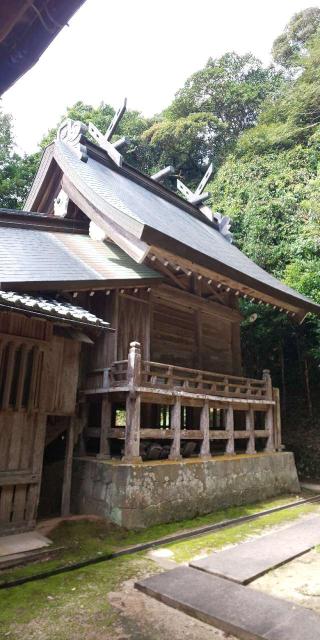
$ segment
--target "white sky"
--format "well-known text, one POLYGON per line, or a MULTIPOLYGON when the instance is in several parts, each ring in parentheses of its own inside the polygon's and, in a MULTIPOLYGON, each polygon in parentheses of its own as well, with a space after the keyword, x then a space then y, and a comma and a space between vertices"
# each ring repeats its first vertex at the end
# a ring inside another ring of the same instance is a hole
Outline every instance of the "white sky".
POLYGON ((57 122, 68 106, 79 100, 95 105, 103 100, 117 108, 125 95, 128 99, 128 107, 137 109, 146 115, 153 115, 169 104, 175 93, 189 75, 203 66, 210 56, 217 57, 229 50, 244 53, 250 51, 266 63, 270 61, 270 52, 273 40, 280 34, 293 14, 306 7, 320 5, 317 0, 126 0, 115 2, 108 0, 87 0, 70 22, 70 26, 63 29, 36 65, 3 96, 2 107, 13 115, 16 139, 20 151, 32 152, 44 133, 57 122))

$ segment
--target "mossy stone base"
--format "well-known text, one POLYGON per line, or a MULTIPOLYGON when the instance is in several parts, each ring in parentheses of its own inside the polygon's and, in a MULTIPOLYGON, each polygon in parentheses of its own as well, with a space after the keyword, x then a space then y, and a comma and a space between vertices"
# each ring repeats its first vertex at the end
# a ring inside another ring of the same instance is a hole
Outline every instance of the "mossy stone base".
POLYGON ((293 454, 288 452, 274 452, 262 454, 223 457, 206 460, 198 459, 187 459, 180 461, 167 461, 132 464, 125 464, 118 461, 87 458, 77 458, 74 462, 73 489, 73 511, 77 513, 100 515, 127 529, 136 529, 162 523, 176 521, 209 513, 219 508, 244 504, 264 500, 281 494, 299 492, 299 484, 293 454))

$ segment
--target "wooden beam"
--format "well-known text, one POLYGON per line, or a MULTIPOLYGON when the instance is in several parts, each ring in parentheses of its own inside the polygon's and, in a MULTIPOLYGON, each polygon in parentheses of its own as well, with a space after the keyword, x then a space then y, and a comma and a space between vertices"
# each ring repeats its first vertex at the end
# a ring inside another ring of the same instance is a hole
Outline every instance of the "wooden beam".
POLYGON ((70 425, 67 431, 66 440, 66 446, 64 466, 63 484, 62 491, 61 512, 61 516, 65 517, 69 515, 70 513, 71 487, 72 473, 73 447, 74 449, 74 420, 72 417, 70 420, 70 425))
POLYGON ((186 291, 181 291, 173 288, 166 284, 162 283, 154 290, 153 294, 154 298, 164 300, 174 306, 180 308, 182 306, 211 315, 229 320, 231 322, 239 322, 242 317, 239 311, 230 307, 226 307, 218 303, 201 298, 196 295, 186 291))
POLYGON ((188 259, 158 246, 154 245, 150 237, 150 253, 155 255, 180 264, 188 269, 201 274, 205 277, 220 282, 224 287, 229 287, 234 291, 239 291, 243 295, 247 295, 248 298, 253 297, 259 299, 268 304, 275 305, 280 308, 282 307, 292 312, 297 314, 297 320, 301 320, 302 314, 301 307, 297 307, 297 303, 286 302, 282 299, 253 287, 230 277, 214 269, 211 269, 197 263, 193 260, 188 259))
MULTIPOLYGON (((155 265, 156 270, 161 272, 163 275, 169 279, 176 285, 180 288, 184 290, 188 290, 189 287, 178 278, 172 271, 159 260, 157 260, 156 267, 155 265)), ((151 267, 153 263, 150 263, 151 267)))

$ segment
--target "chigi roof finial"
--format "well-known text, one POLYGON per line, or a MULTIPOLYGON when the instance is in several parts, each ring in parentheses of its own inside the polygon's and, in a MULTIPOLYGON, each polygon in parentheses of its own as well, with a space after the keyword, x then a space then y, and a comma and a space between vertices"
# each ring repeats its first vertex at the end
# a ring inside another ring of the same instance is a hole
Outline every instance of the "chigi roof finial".
MULTIPOLYGON (((127 103, 126 97, 122 104, 114 115, 107 129, 105 134, 102 134, 96 126, 90 121, 87 125, 79 121, 74 121, 71 119, 66 119, 60 126, 56 137, 70 146, 81 161, 88 162, 87 141, 85 135, 89 133, 99 147, 105 150, 108 155, 114 162, 117 166, 121 167, 123 163, 123 157, 119 151, 120 148, 129 142, 128 138, 123 137, 112 143, 111 140, 122 118, 126 111, 127 103)), ((179 179, 177 179, 177 188, 190 204, 197 206, 202 213, 210 220, 215 222, 218 226, 220 233, 230 242, 232 242, 232 235, 230 231, 230 219, 218 213, 213 213, 210 207, 203 204, 209 197, 209 193, 204 190, 213 172, 213 166, 211 162, 194 192, 190 189, 179 179)), ((166 176, 174 173, 174 167, 168 166, 152 175, 151 179, 156 182, 162 182, 166 176)), ((66 205, 61 212, 59 197, 56 203, 57 215, 65 215, 66 209, 66 205)))
POLYGON ((218 225, 220 233, 231 243, 233 239, 230 229, 231 226, 229 217, 225 216, 218 212, 214 212, 207 206, 202 204, 209 196, 209 192, 203 192, 213 172, 213 165, 211 162, 207 170, 194 192, 189 189, 181 180, 177 179, 177 190, 192 204, 199 206, 200 211, 209 219, 215 221, 218 225))
POLYGON ((96 126, 91 122, 87 125, 79 121, 75 121, 69 118, 63 121, 58 130, 57 138, 65 142, 74 149, 77 155, 82 161, 87 162, 88 158, 84 135, 89 133, 98 145, 105 150, 112 159, 118 166, 122 166, 123 157, 118 150, 121 146, 128 144, 128 139, 124 137, 118 140, 114 143, 110 142, 113 135, 126 110, 127 100, 126 97, 122 104, 115 114, 105 134, 102 134, 96 126))

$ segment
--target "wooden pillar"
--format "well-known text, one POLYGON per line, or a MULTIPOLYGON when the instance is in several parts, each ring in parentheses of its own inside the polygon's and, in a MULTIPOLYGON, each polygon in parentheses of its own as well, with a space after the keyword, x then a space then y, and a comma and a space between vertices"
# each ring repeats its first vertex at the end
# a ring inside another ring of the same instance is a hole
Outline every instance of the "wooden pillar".
POLYGON ((246 413, 246 429, 249 433, 249 437, 247 443, 246 453, 248 454, 252 454, 256 453, 255 446, 255 432, 254 417, 254 413, 253 409, 250 408, 246 413))
POLYGON ((263 375, 262 377, 265 382, 266 386, 266 398, 270 400, 272 400, 273 396, 272 391, 272 382, 270 374, 270 370, 266 369, 263 370, 263 375))
POLYGON ((234 455, 235 451, 234 446, 234 416, 233 407, 229 406, 226 411, 225 413, 226 419, 226 430, 228 433, 228 440, 226 446, 225 453, 229 455, 234 455))
POLYGON ((173 431, 173 439, 169 456, 169 460, 180 460, 182 457, 180 452, 181 436, 181 397, 177 396, 174 404, 171 408, 171 428, 173 431))
POLYGON ((274 445, 276 450, 281 451, 282 447, 281 428, 281 413, 280 394, 278 388, 273 388, 273 399, 275 403, 273 411, 274 427, 274 445))
POLYGON ((273 451, 275 450, 274 443, 274 432, 273 411, 273 407, 272 405, 267 409, 265 417, 265 428, 268 432, 268 436, 267 441, 265 447, 265 451, 273 451))
POLYGON ((109 395, 107 395, 102 398, 101 415, 100 445, 98 457, 99 458, 109 459, 111 457, 110 455, 109 434, 111 426, 112 412, 112 404, 109 398, 109 395))
POLYGON ((137 389, 140 385, 141 373, 141 352, 140 343, 136 342, 131 342, 128 357, 127 382, 129 389, 126 401, 126 419, 125 442, 125 451, 123 461, 128 462, 141 462, 140 451, 140 423, 141 401, 140 395, 137 389))
POLYGON ((200 430, 203 437, 201 445, 200 454, 201 457, 210 457, 210 453, 209 422, 209 404, 206 400, 204 405, 201 409, 200 422, 200 430))
POLYGON ((75 437, 75 440, 77 440, 76 449, 76 454, 79 456, 86 456, 86 439, 84 435, 84 430, 88 427, 89 405, 87 401, 80 403, 78 413, 79 411, 79 415, 77 418, 77 426, 78 426, 77 430, 78 436, 75 437))
POLYGON ((64 466, 63 485, 62 489, 61 512, 61 516, 68 516, 70 513, 71 484, 72 476, 72 466, 74 443, 74 418, 70 418, 70 425, 67 430, 66 441, 66 446, 64 466))

